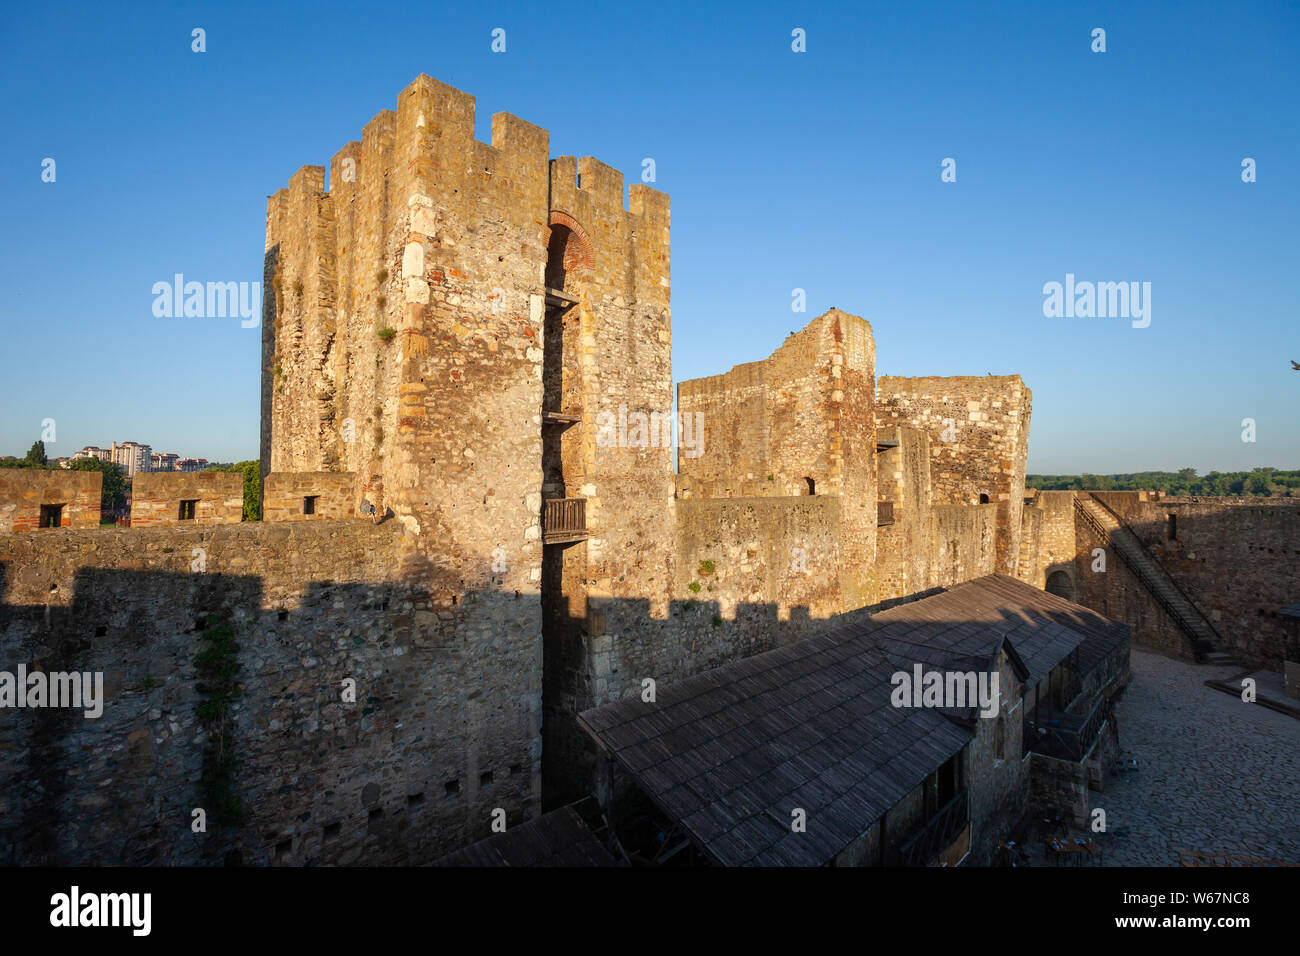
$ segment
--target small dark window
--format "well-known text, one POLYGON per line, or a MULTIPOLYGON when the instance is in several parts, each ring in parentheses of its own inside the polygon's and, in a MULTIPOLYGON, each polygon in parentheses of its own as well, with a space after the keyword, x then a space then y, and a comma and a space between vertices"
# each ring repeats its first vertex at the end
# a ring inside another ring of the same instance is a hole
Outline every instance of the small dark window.
POLYGON ((522 764, 515 764, 510 766, 510 775, 517 775, 522 772, 522 764))
POLYGON ((816 494, 815 487, 815 480, 811 477, 805 477, 804 480, 807 487, 807 493, 810 497, 816 494))
POLYGON ((447 795, 454 795, 459 793, 460 788, 459 779, 445 782, 445 791, 447 795))
POLYGON ((323 833, 324 839, 332 839, 337 837, 340 835, 341 827, 341 822, 335 822, 324 827, 323 833))
POLYGON ((99 625, 95 627, 95 633, 94 631, 96 637, 102 637, 106 636, 107 632, 107 627, 103 625, 99 625))
POLYGON ((318 496, 305 496, 303 500, 303 515, 315 515, 318 496))
POLYGON ((480 774, 480 787, 484 787, 490 785, 493 781, 493 774, 491 771, 487 771, 480 774))
POLYGON ((44 528, 56 528, 61 527, 62 521, 62 512, 64 505, 60 504, 44 504, 40 506, 39 523, 39 527, 44 528))
POLYGON ((979 496, 979 504, 986 504, 990 503, 990 499, 989 495, 985 493, 981 493, 979 496))
POLYGON ((178 520, 194 520, 198 501, 196 500, 182 500, 179 505, 178 516, 178 520))
POLYGON ((408 807, 414 807, 423 803, 424 797, 423 791, 419 793, 408 795, 407 800, 408 807))
POLYGON ((1168 540, 1177 540, 1177 518, 1175 514, 1168 514, 1168 526, 1167 530, 1168 540))

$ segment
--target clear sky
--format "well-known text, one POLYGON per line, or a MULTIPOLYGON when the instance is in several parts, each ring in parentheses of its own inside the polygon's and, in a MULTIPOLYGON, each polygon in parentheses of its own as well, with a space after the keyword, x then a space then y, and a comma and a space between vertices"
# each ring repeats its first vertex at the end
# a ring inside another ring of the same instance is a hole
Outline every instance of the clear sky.
POLYGON ((1300 465, 1300 312, 1300 8, 1294 3, 1007 3, 677 4, 658 1, 614 7, 594 3, 24 4, 7 8, 0 44, 3 211, 0 305, 8 357, 1 379, 0 454, 22 455, 50 417, 57 423, 51 457, 118 440, 218 461, 256 457, 258 445, 260 332, 229 318, 155 318, 152 285, 180 273, 192 280, 261 282, 266 199, 302 164, 322 165, 422 71, 476 96, 478 138, 489 141, 491 113, 506 110, 550 130, 552 155, 595 155, 637 182, 646 156, 672 201, 673 364, 678 381, 768 356, 789 333, 832 305, 869 319, 876 335, 878 375, 1021 374, 1034 393, 1029 471, 1057 473, 1300 465), (1070 273, 1080 281, 1151 282, 1150 326, 1136 329, 1127 318, 1045 318, 1043 286, 1070 273), (792 313, 792 289, 806 289, 807 313, 792 313), (191 52, 193 28, 206 30, 206 53, 191 52), (807 53, 791 51, 793 28, 805 29, 807 53), (1256 420, 1257 442, 1241 441, 1243 418, 1256 420), (506 53, 490 50, 495 27, 506 29, 506 53), (941 182, 943 159, 955 159, 957 182, 941 182), (1241 181, 1245 157, 1256 160, 1257 182, 1241 181), (1105 29, 1106 52, 1091 52, 1096 27, 1105 29), (55 159, 55 182, 41 181, 44 158, 55 159))

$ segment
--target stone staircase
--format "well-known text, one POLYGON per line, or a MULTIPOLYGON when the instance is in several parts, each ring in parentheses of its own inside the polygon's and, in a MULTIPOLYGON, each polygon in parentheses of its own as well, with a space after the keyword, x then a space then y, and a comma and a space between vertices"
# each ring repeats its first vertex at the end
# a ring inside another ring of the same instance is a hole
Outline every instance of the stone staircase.
POLYGON ((1136 535, 1112 512, 1100 502, 1090 496, 1084 497, 1076 495, 1074 502, 1075 508, 1136 576, 1141 584, 1164 609, 1191 641, 1198 662, 1222 666, 1234 664, 1232 655, 1222 650, 1223 640, 1198 607, 1182 592, 1163 568, 1152 559, 1136 535))

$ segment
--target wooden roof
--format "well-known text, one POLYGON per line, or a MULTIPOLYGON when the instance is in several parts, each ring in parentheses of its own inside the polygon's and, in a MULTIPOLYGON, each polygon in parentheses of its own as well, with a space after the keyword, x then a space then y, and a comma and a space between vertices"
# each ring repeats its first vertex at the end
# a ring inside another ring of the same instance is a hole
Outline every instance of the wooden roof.
POLYGON ((1114 639, 1115 623, 1008 577, 990 576, 785 647, 734 662, 658 689, 656 703, 628 699, 583 712, 577 720, 667 814, 682 825, 702 852, 723 865, 821 865, 831 860, 972 738, 970 726, 936 709, 893 707, 891 676, 917 662, 937 668, 986 669, 1004 649, 1022 675, 1046 673, 1092 633, 1114 639), (807 813, 806 833, 791 832, 792 813, 797 807, 807 813))
POLYGON ((445 867, 613 867, 616 861, 571 807, 562 807, 440 858, 431 865, 445 867))

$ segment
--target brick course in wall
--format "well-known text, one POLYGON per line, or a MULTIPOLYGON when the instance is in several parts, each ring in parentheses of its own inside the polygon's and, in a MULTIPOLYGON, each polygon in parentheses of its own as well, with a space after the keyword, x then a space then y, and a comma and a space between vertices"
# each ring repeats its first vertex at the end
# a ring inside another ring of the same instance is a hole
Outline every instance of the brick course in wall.
POLYGON ((131 526, 138 528, 192 522, 199 525, 240 522, 243 514, 243 474, 234 472, 140 472, 131 480, 131 526), (182 503, 186 503, 184 511, 189 517, 182 517, 182 503))

